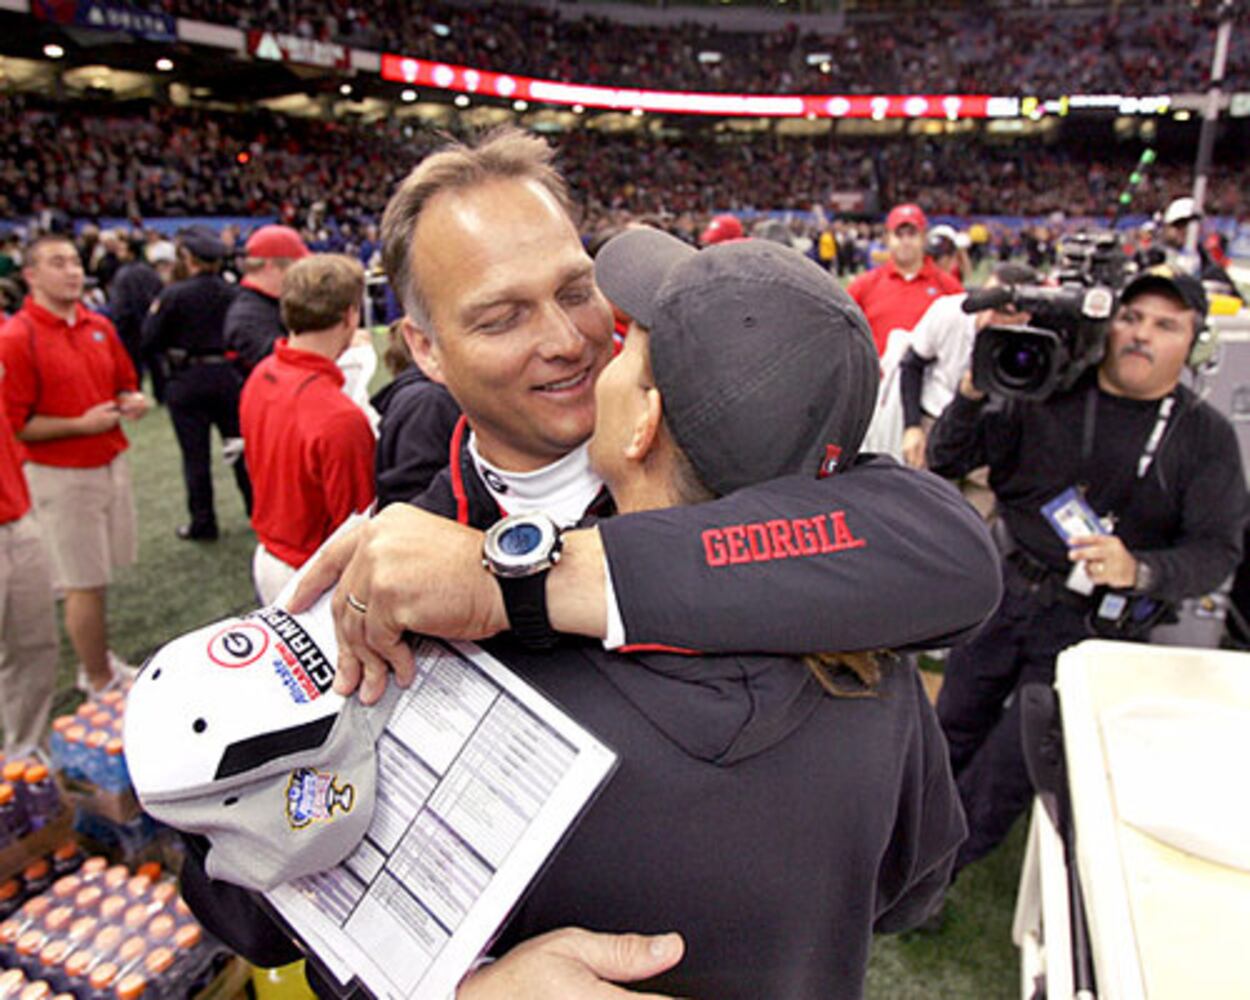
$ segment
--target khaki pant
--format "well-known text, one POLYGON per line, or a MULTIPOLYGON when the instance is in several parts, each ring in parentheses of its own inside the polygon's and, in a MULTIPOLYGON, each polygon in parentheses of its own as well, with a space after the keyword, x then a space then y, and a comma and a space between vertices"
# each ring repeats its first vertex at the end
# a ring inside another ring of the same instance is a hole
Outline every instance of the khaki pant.
POLYGON ((129 463, 125 455, 120 455, 107 465, 90 468, 66 468, 27 463, 25 470, 37 517, 52 560, 55 587, 58 591, 92 589, 107 586, 112 580, 112 570, 132 564, 137 556, 137 529, 129 463))
POLYGON ((0 722, 4 730, 4 754, 19 755, 35 747, 46 729, 55 689, 58 650, 51 564, 36 520, 29 514, 0 526, 0 722))

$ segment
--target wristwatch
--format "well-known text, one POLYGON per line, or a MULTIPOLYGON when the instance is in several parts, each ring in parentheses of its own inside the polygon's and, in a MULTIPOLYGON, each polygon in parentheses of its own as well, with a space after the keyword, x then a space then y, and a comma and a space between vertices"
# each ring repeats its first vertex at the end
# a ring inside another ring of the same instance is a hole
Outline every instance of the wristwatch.
POLYGON ((1134 584, 1132 589, 1138 593, 1148 593, 1154 582, 1155 574, 1151 566, 1139 558, 1136 565, 1134 584))
POLYGON ((538 512, 506 516, 486 531, 483 547, 483 566, 496 577, 500 587, 512 632, 525 647, 538 649, 551 648, 559 637, 552 629, 548 617, 545 586, 548 572, 561 558, 562 531, 548 515, 538 512))

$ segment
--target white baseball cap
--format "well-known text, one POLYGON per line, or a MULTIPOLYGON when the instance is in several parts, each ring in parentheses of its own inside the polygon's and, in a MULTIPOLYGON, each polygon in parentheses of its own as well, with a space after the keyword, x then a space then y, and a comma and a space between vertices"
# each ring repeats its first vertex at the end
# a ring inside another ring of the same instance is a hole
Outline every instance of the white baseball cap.
POLYGON ((204 835, 211 842, 205 868, 210 877, 263 891, 286 881, 332 867, 350 854, 361 841, 373 816, 376 787, 376 744, 401 691, 390 683, 382 700, 372 707, 332 693, 337 648, 328 595, 306 613, 295 616, 275 606, 218 622, 169 642, 148 661, 129 694, 125 719, 125 753, 135 790, 142 807, 155 818, 181 830, 204 835))
POLYGON ((1190 197, 1182 197, 1176 199, 1169 204, 1164 215, 1164 224, 1171 225, 1181 223, 1197 217, 1194 198, 1190 197))

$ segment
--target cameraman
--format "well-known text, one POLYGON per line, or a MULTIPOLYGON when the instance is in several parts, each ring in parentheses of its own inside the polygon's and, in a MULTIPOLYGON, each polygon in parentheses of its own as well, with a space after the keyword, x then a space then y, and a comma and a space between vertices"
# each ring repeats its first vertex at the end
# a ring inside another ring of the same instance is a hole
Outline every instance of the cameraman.
POLYGON ((937 706, 971 833, 955 861, 957 870, 988 853, 1006 834, 1033 795, 1021 751, 1019 701, 1012 696, 1023 683, 1053 683, 1055 658, 1063 648, 1096 634, 1145 639, 1158 616, 1138 617, 1155 604, 1161 609, 1218 586, 1238 564, 1246 494, 1237 441, 1231 424, 1179 382, 1190 351, 1203 326, 1207 305, 1202 285, 1191 276, 1145 273, 1125 286, 1112 320, 1104 359, 1071 387, 1042 402, 988 398, 965 372, 957 395, 929 434, 928 459, 932 471, 953 478, 986 463, 1001 522, 997 527, 1004 550, 1004 599, 979 636, 951 652, 937 706), (1066 542, 1041 509, 1070 488, 1076 488, 1103 523, 1106 534, 1082 534, 1066 542), (1121 603, 1128 623, 1110 612, 1121 603), (1102 600, 1111 591, 1129 601, 1102 600))

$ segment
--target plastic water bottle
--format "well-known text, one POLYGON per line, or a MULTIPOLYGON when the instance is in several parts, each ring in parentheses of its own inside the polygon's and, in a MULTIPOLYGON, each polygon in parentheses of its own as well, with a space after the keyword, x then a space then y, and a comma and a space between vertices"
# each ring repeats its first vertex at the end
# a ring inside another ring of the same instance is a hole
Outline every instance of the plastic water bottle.
POLYGON ((105 757, 100 779, 100 787, 111 792, 121 793, 130 788, 131 782, 124 754, 124 746, 122 738, 114 737, 105 742, 105 757))
POLYGON ((63 964, 70 951, 70 944, 62 937, 57 937, 46 943, 39 954, 39 962, 38 977, 48 983, 53 990, 60 990, 64 988, 65 979, 63 971, 63 964))
POLYGON ((109 867, 108 859, 102 855, 93 855, 83 860, 79 869, 78 873, 85 883, 92 883, 102 880, 105 873, 109 867))
POLYGON ((30 832, 29 822, 17 799, 16 792, 13 786, 7 783, 0 783, 0 838, 4 844, 13 843, 30 832))
POLYGON ((74 898, 75 911, 80 916, 88 916, 95 915, 100 907, 104 896, 102 886, 95 884, 89 884, 82 887, 76 894, 74 898))
MULTIPOLYGON (((95 966, 88 975, 88 990, 83 1000, 110 1000, 113 988, 116 982, 118 969, 112 961, 104 961, 95 966)), ((80 991, 76 995, 83 996, 80 991)))
POLYGON ((22 884, 19 879, 13 878, 0 883, 0 921, 6 920, 18 910, 24 897, 22 884))
POLYGON ((99 729, 91 729, 84 739, 84 755, 83 770, 85 779, 98 787, 102 787, 104 775, 107 764, 107 755, 104 747, 112 736, 110 731, 99 729))
POLYGON ((49 1000, 52 995, 52 990, 50 984, 42 980, 36 980, 27 983, 18 995, 18 1000, 49 1000))
POLYGON ((27 765, 32 762, 23 759, 7 760, 0 772, 0 780, 13 786, 16 797, 23 811, 29 812, 24 783, 24 775, 27 765))
POLYGON ((38 956, 40 951, 47 942, 47 935, 43 928, 38 926, 27 930, 20 935, 15 946, 15 965, 19 967, 31 978, 37 978, 39 965, 38 956))
POLYGON ((66 728, 64 734, 65 746, 64 765, 63 770, 67 778, 80 781, 85 779, 84 767, 86 754, 84 743, 87 735, 87 728, 79 722, 74 723, 66 728))
POLYGON ((0 974, 0 1000, 15 1000, 27 983, 25 975, 20 969, 10 968, 0 974))
POLYGON ((58 770, 64 770, 66 752, 65 731, 77 722, 76 717, 72 715, 62 715, 53 720, 50 730, 49 739, 49 749, 54 768, 58 770))
POLYGON ((47 891, 52 883, 52 869, 48 860, 41 858, 23 868, 22 876, 28 895, 37 896, 47 891))
POLYGON ((85 860, 85 854, 75 841, 70 840, 63 843, 55 849, 52 855, 52 867, 54 877, 61 877, 76 872, 82 867, 85 860))
POLYGON ((116 864, 109 867, 103 874, 103 883, 106 889, 111 892, 120 893, 127 882, 131 877, 130 869, 125 864, 116 864))
POLYGON ((114 894, 103 899, 100 904, 99 915, 102 922, 113 924, 120 924, 128 902, 124 895, 114 894))

